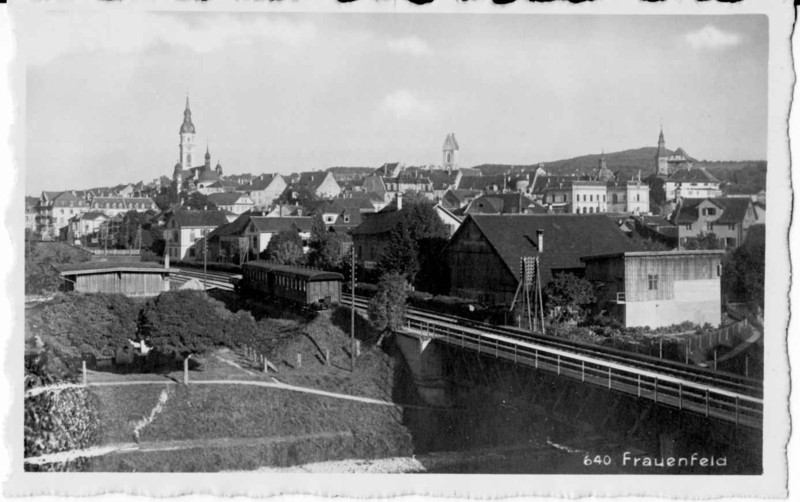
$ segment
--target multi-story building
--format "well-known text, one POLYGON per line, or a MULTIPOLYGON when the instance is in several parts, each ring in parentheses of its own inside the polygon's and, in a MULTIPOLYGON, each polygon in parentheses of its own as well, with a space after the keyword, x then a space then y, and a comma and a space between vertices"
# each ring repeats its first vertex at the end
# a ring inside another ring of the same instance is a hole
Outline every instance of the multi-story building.
POLYGON ((61 233, 61 230, 69 225, 70 218, 84 213, 89 211, 89 203, 84 199, 78 196, 72 191, 57 192, 47 191, 43 191, 36 208, 36 215, 35 219, 36 231, 41 236, 43 240, 56 240, 61 233))
POLYGON ((235 192, 216 192, 208 195, 209 202, 215 204, 218 209, 229 211, 235 215, 239 215, 253 208, 254 206, 254 201, 246 194, 235 192))
POLYGON ((666 201, 673 201, 678 198, 691 199, 720 197, 722 193, 719 180, 711 174, 703 167, 698 166, 681 169, 675 171, 666 179, 664 187, 665 191, 666 201))
POLYGON ((166 220, 163 233, 165 241, 165 252, 170 258, 180 260, 191 260, 202 259, 202 250, 197 248, 197 243, 215 229, 228 223, 225 212, 217 210, 192 210, 180 209, 173 212, 166 220))
POLYGON ((745 239, 750 226, 765 222, 759 219, 758 214, 751 199, 734 197, 720 197, 701 199, 684 199, 679 202, 670 220, 678 227, 679 247, 686 247, 692 241, 709 234, 714 234, 719 241, 720 246, 728 248, 735 248, 742 244, 745 239))

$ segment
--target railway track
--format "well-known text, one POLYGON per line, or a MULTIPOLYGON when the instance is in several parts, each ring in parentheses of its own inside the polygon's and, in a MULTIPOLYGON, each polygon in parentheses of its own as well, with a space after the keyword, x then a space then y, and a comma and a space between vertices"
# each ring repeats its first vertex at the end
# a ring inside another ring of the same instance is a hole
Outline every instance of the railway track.
MULTIPOLYGON (((629 352, 607 347, 572 341, 550 336, 528 332, 514 328, 500 327, 467 319, 449 316, 416 308, 408 308, 406 318, 423 325, 429 324, 431 328, 459 330, 468 329, 477 333, 493 334, 534 343, 544 347, 602 359, 642 370, 656 372, 699 384, 710 385, 757 398, 763 398, 763 387, 760 381, 735 374, 718 371, 706 368, 629 352)), ((369 299, 357 296, 355 306, 365 313, 369 299)), ((349 305, 350 297, 345 295, 343 303, 349 305)))
MULTIPOLYGON (((465 330, 476 336, 484 335, 494 335, 537 344, 544 348, 572 353, 577 355, 602 359, 606 361, 687 381, 700 385, 712 386, 759 399, 763 399, 763 385, 759 380, 707 368, 596 345, 568 340, 509 327, 502 327, 468 319, 452 316, 417 308, 409 307, 407 311, 407 319, 424 331, 427 326, 430 333, 439 330, 465 330)), ((203 281, 204 277, 209 288, 233 290, 230 280, 232 273, 211 271, 204 274, 202 270, 192 269, 178 269, 177 273, 172 276, 171 280, 180 284, 192 279, 203 281)), ((355 296, 355 308, 365 315, 369 297, 355 296)), ((350 305, 350 296, 344 293, 342 303, 345 307, 350 305)))

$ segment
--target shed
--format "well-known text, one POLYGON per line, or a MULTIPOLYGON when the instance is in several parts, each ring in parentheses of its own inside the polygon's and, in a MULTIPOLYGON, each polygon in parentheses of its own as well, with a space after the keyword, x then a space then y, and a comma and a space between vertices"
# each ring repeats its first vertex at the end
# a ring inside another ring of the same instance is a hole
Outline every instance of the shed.
POLYGON ((647 251, 618 253, 581 257, 586 266, 585 277, 595 285, 596 313, 604 311, 627 327, 647 326, 660 327, 687 322, 718 325, 721 319, 721 294, 720 290, 721 262, 725 252, 721 250, 647 251))
POLYGON ((153 296, 169 290, 169 275, 172 270, 157 263, 144 262, 98 261, 60 264, 53 267, 60 273, 63 291, 74 291, 84 293, 119 293, 128 296, 153 296))

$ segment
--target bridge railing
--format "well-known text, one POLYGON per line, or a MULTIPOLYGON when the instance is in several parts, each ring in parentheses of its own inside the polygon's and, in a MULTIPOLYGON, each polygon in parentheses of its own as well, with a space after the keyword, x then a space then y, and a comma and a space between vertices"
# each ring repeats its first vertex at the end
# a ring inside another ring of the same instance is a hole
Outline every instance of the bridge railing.
POLYGON ((651 399, 656 403, 755 428, 760 428, 763 416, 763 403, 761 399, 681 379, 588 356, 536 345, 532 343, 492 334, 481 333, 471 329, 454 326, 443 326, 419 320, 407 318, 407 328, 419 335, 436 339, 451 345, 553 373, 589 384, 599 386, 645 399, 651 399))

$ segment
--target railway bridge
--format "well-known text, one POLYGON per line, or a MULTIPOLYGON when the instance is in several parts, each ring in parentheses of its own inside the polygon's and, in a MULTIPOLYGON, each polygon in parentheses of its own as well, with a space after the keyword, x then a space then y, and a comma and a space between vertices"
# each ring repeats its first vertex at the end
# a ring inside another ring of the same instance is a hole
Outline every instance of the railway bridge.
MULTIPOLYGON (((759 380, 702 367, 534 333, 507 327, 500 327, 409 307, 404 327, 398 331, 396 339, 411 372, 420 396, 430 404, 447 406, 457 401, 459 393, 470 387, 481 386, 501 394, 511 400, 523 399, 535 402, 538 409, 568 423, 606 431, 615 427, 627 437, 648 434, 659 438, 661 455, 670 454, 687 435, 711 439, 716 443, 740 446, 745 456, 761 459, 752 452, 760 452, 763 411, 763 386, 759 380)), ((227 288, 229 282, 220 273, 208 276, 209 286, 227 288)), ((356 297, 354 307, 360 314, 366 315, 368 298, 356 297)), ((341 303, 349 307, 350 298, 346 295, 341 303)))

